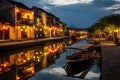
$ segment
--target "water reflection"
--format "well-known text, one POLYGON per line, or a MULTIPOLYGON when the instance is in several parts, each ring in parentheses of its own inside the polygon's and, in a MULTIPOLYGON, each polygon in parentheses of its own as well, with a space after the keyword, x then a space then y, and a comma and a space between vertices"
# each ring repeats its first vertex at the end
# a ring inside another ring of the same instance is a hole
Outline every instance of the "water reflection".
MULTIPOLYGON (((59 58, 61 53, 64 52, 64 48, 65 44, 64 42, 53 42, 55 43, 50 43, 43 46, 38 46, 32 49, 28 50, 24 50, 20 51, 17 53, 5 56, 0 58, 0 80, 10 80, 8 79, 15 80, 25 80, 30 77, 34 75, 35 73, 44 68, 45 68, 50 65, 55 63, 55 59, 59 58)), ((4 54, 3 52, 2 54, 4 54)))
POLYGON ((89 69, 93 66, 94 60, 95 59, 89 59, 87 60, 86 60, 79 62, 79 65, 70 64, 68 63, 63 67, 65 70, 67 74, 67 76, 75 77, 80 78, 84 78, 87 73, 88 73, 89 69))
MULTIPOLYGON (((7 55, 1 56, 0 57, 0 80, 33 80, 66 80, 79 80, 81 79, 71 77, 63 76, 68 74, 63 67, 66 64, 65 59, 67 50, 66 52, 64 49, 65 45, 69 45, 71 42, 67 40, 63 41, 55 42, 44 44, 41 46, 37 46, 30 48, 25 49, 17 51, 16 50, 11 52, 7 52, 7 55)), ((93 68, 90 72, 90 73, 88 72, 87 77, 86 75, 85 80, 98 80, 99 74, 98 76, 99 71, 97 72, 95 72, 99 69, 95 67, 95 68, 93 66, 93 68), (92 70, 95 69, 95 70, 96 71, 92 70), (95 76, 93 75, 94 73, 95 75, 95 76)), ((79 41, 81 42, 76 42, 79 43, 84 43, 84 41, 79 41)), ((2 53, 0 54, 4 54, 6 53, 2 53)), ((73 69, 75 68, 70 68, 73 69)), ((82 70, 81 67, 80 69, 82 70)), ((69 75, 71 75, 70 73, 69 75)), ((69 69, 68 70, 69 72, 69 69)))

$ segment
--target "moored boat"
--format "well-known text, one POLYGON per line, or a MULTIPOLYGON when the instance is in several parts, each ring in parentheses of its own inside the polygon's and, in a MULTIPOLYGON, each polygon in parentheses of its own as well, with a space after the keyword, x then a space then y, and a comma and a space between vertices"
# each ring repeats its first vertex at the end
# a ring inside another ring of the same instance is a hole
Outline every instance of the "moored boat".
POLYGON ((94 45, 94 49, 97 51, 100 51, 100 40, 97 38, 87 38, 86 41, 87 43, 92 44, 94 45))
POLYGON ((66 62, 70 64, 79 65, 83 64, 85 60, 86 61, 90 59, 94 58, 94 56, 96 52, 96 50, 94 50, 94 46, 90 44, 76 44, 78 45, 73 45, 66 48, 70 49, 81 50, 78 52, 76 52, 70 55, 66 56, 66 62))

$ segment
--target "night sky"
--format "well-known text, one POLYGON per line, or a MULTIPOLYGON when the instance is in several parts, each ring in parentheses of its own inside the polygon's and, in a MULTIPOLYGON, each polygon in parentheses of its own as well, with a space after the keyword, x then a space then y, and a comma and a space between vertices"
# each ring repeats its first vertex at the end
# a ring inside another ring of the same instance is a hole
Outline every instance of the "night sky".
POLYGON ((93 24, 98 20, 103 17, 110 14, 117 14, 115 13, 119 14, 120 12, 120 0, 15 0, 21 2, 22 2, 27 5, 27 6, 31 8, 33 6, 34 6, 44 9, 44 10, 53 14, 57 17, 59 17, 61 21, 65 23, 69 26, 82 28, 86 28, 91 26, 93 24))

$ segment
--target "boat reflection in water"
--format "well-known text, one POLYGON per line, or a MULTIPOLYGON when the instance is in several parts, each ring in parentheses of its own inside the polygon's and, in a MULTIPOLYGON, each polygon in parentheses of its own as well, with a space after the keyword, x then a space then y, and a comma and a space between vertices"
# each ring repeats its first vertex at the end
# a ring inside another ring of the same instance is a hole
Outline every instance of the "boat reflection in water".
POLYGON ((79 78, 84 78, 92 66, 93 66, 94 62, 94 58, 92 59, 93 58, 86 60, 84 60, 80 62, 76 65, 68 63, 63 67, 65 70, 67 74, 67 76, 79 78))
POLYGON ((75 77, 76 74, 81 73, 77 76, 80 78, 84 78, 84 77, 88 72, 90 68, 91 68, 94 63, 94 57, 96 53, 96 50, 94 50, 94 46, 90 44, 77 44, 69 46, 68 46, 65 48, 70 49, 77 50, 77 52, 73 52, 72 54, 66 56, 66 61, 67 63, 63 68, 66 70, 67 76, 71 76, 75 77))
MULTIPOLYGON (((32 76, 37 72, 44 68, 45 68, 50 65, 55 63, 55 59, 59 58, 60 57, 60 53, 64 52, 64 43, 62 42, 53 42, 55 43, 45 44, 43 45, 45 46, 38 46, 28 50, 29 49, 22 50, 15 53, 7 52, 9 55, 0 56, 0 80, 25 80, 32 76)), ((3 52, 2 54, 4 54, 3 52)))

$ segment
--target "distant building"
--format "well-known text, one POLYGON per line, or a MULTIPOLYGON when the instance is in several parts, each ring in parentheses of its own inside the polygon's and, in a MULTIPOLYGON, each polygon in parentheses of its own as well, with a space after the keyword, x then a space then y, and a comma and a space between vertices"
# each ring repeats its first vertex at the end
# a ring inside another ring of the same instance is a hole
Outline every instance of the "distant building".
POLYGON ((67 30, 66 30, 67 28, 66 24, 62 22, 60 22, 59 25, 59 32, 60 36, 65 36, 67 30))
POLYGON ((83 39, 87 37, 88 32, 86 30, 78 28, 74 28, 70 27, 69 29, 68 27, 69 33, 70 38, 71 37, 75 37, 77 41, 78 40, 83 39))

